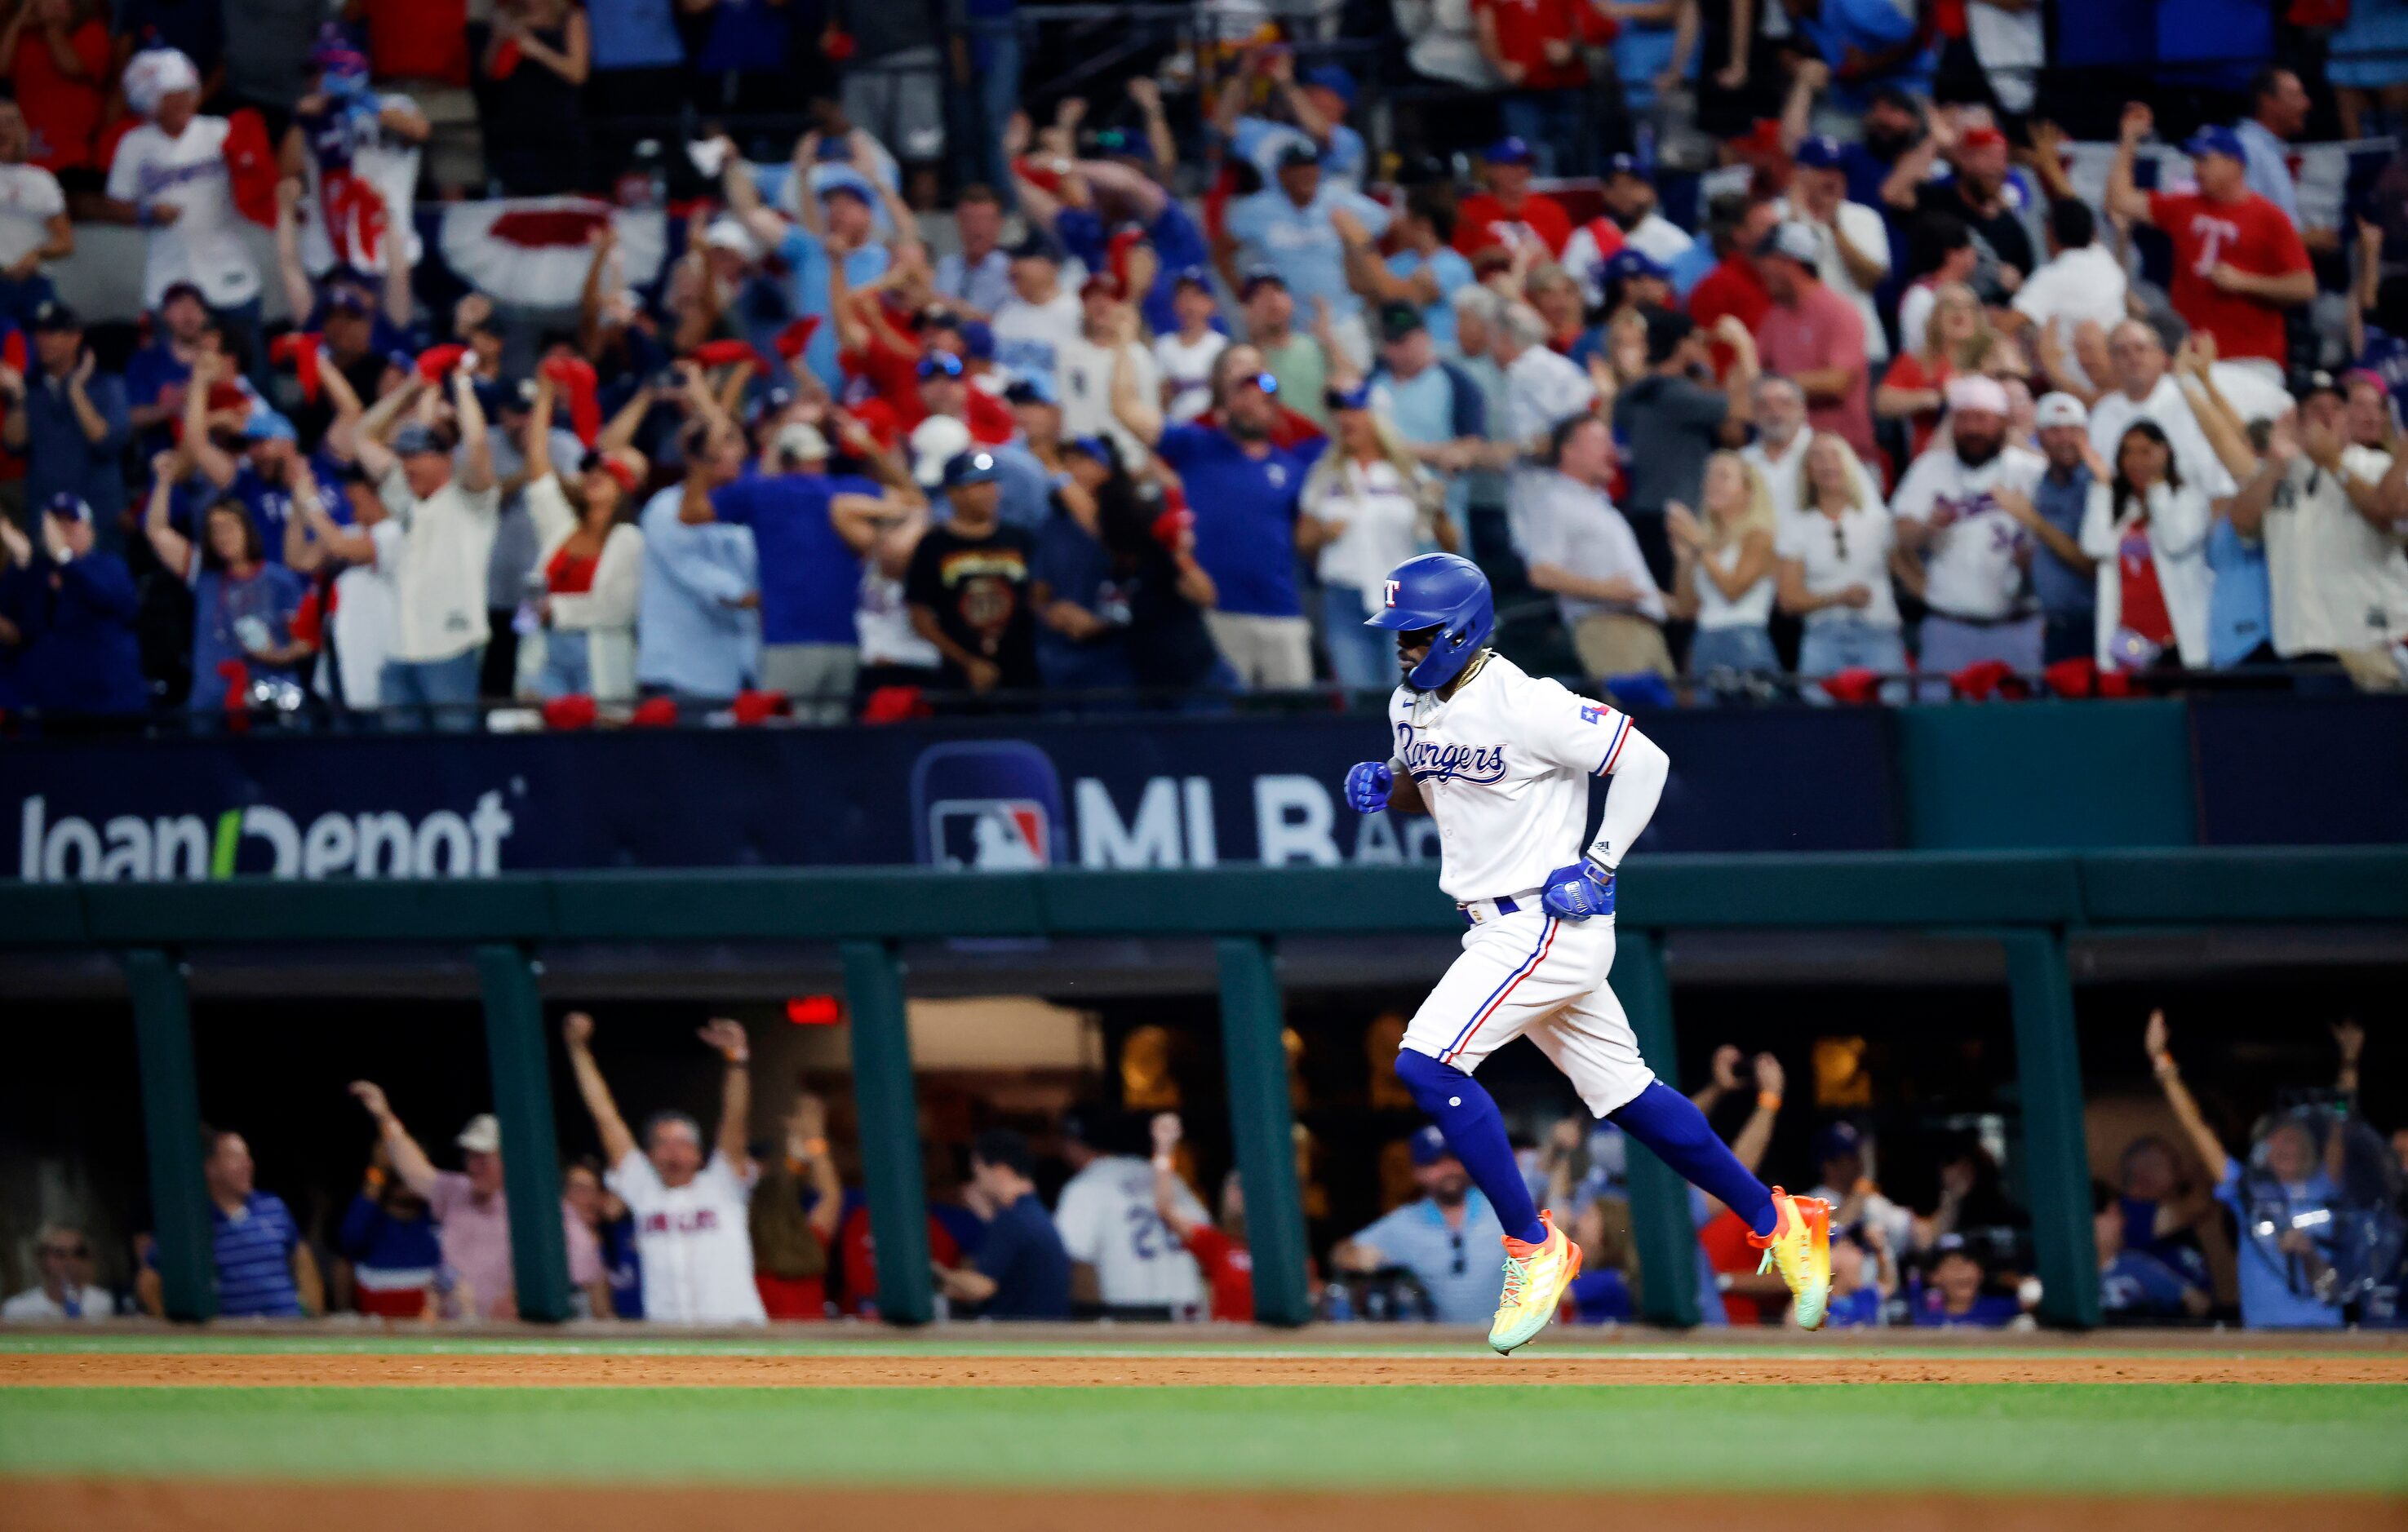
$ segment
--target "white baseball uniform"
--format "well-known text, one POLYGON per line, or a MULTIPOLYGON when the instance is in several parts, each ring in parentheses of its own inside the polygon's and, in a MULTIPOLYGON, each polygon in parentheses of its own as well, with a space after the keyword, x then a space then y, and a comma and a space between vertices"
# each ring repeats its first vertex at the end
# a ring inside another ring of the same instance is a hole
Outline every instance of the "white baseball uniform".
POLYGON ((1548 873, 1581 859, 1590 779, 1612 773, 1620 778, 1586 857, 1612 870, 1652 817, 1670 763, 1617 709, 1575 694, 1553 680, 1532 678, 1503 656, 1490 652, 1450 699, 1400 686, 1391 698, 1392 771, 1412 778, 1440 832, 1441 888, 1458 902, 1470 924, 1460 955, 1415 1013, 1403 1045, 1469 1073, 1501 1044, 1525 1033, 1569 1077, 1593 1113, 1601 1117, 1638 1096, 1654 1078, 1607 980, 1615 947, 1611 915, 1569 922, 1546 913, 1540 900, 1548 873))
MULTIPOLYGON (((1095 1266, 1100 1301, 1111 1307, 1193 1307, 1203 1302, 1204 1293, 1197 1262, 1157 1213, 1151 1163, 1132 1156, 1107 1155, 1090 1162, 1063 1186, 1055 1214, 1056 1229, 1071 1260, 1095 1266)), ((1184 1213, 1197 1222, 1210 1223, 1204 1208, 1182 1186, 1184 1213)))

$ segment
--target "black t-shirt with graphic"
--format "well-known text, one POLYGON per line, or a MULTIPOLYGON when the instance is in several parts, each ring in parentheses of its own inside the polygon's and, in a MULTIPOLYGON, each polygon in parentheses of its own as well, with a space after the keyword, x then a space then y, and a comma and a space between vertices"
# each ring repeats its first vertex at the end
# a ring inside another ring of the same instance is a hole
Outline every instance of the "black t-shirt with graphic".
MULTIPOLYGON (((1034 688, 1039 684, 1029 586, 1035 553, 1034 538, 1019 528, 999 523, 984 536, 968 537, 948 523, 931 527, 916 546, 905 578, 905 596, 910 605, 929 607, 944 635, 964 649, 994 661, 1001 672, 999 686, 1008 689, 1034 688)), ((959 669, 948 659, 943 667, 947 682, 967 685, 959 669)))

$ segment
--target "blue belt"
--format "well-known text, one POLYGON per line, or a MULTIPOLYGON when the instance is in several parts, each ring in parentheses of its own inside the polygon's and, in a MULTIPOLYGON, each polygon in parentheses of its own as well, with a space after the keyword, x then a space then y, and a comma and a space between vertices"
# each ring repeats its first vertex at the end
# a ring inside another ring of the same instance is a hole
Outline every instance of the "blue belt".
POLYGON ((1470 907, 1470 904, 1492 903, 1498 915, 1508 915, 1518 912, 1520 907, 1513 898, 1507 896, 1489 901, 1472 901, 1465 905, 1458 906, 1458 911, 1463 917, 1468 927, 1482 923, 1470 907))

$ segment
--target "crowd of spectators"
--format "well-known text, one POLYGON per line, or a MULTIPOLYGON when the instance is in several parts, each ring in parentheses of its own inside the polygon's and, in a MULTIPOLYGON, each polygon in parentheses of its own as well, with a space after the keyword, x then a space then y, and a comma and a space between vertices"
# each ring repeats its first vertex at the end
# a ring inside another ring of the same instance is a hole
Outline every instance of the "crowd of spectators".
POLYGON ((2379 19, 2278 35, 2243 90, 2186 93, 2179 156, 2146 106, 2125 109, 2102 185, 2078 188, 2035 5, 1844 0, 1404 6, 1328 24, 1219 6, 1111 101, 1021 99, 1021 43, 1042 7, 827 5, 616 0, 287 5, 21 0, 0 41, 17 100, 0 115, 0 708, 50 717, 182 708, 209 726, 280 718, 461 727, 514 700, 556 727, 707 709, 826 721, 1097 691, 1174 707, 1245 689, 1385 688, 1394 661, 1359 630, 1386 569, 1421 549, 1461 549, 1490 570, 1530 660, 1637 701, 2114 694, 2198 681, 2398 689, 2408 622, 2408 456, 2396 451, 2408 370, 2408 157, 2304 199, 2289 150, 2310 128, 2397 129, 2379 19), (582 291, 546 308, 478 292, 479 260, 426 248, 420 202, 565 194, 524 206, 554 261, 584 238, 582 291), (139 333, 105 336, 60 299, 50 274, 95 221, 143 231, 139 333), (1369 87, 1396 95, 1395 143, 1368 141, 1369 87))
MULTIPOLYGON (((829 1108, 799 1087, 773 1117, 753 1114, 751 1039, 740 1023, 715 1019, 698 1032, 721 1066, 715 1128, 678 1110, 655 1110, 632 1128, 595 1055, 592 1016, 564 1018, 566 1055, 600 1153, 566 1161, 559 1200, 571 1316, 714 1325, 877 1316, 878 1260, 854 1152, 831 1141, 829 1108)), ((2357 1108, 2365 1030, 2347 1021, 2332 1028, 2341 1065, 2331 1088, 2281 1093, 2243 1150, 2229 1152, 2184 1081, 2160 1011, 2142 1038, 2174 1136, 2140 1132, 2092 1190, 2100 1309, 2111 1325, 2237 1322, 2254 1329, 2400 1324, 2408 1213, 2408 1127, 2381 1139, 2357 1108)), ((1207 1182, 1180 1115, 1088 1100, 1028 1135, 1005 1125, 924 1145, 931 1278, 943 1317, 1247 1322, 1254 1317, 1254 1267, 1239 1172, 1207 1182)), ((423 1323, 509 1321, 520 1316, 501 1129, 492 1113, 473 1115, 452 1139, 460 1168, 439 1169, 373 1081, 350 1085, 374 1129, 358 1191, 312 1229, 259 1185, 241 1134, 204 1130, 217 1311, 227 1317, 287 1319, 335 1314, 423 1323)), ((1788 1077, 1775 1056, 1721 1046, 1694 1097, 1751 1171, 1770 1163, 1833 1208, 1831 1325, 2029 1327, 2042 1296, 2028 1216, 2008 1194, 1996 1135, 1907 1133, 1885 1153, 1860 1113, 1821 1111, 1812 1137, 1780 1136, 1788 1077)), ((1305 1273, 1321 1319, 1486 1324, 1504 1279, 1498 1219, 1434 1127, 1380 1149, 1376 1219, 1332 1212, 1321 1150, 1300 1138, 1297 1166, 1316 1244, 1305 1273)), ((1613 1124, 1579 1115, 1555 1121, 1519 1151, 1527 1185, 1584 1252, 1563 1317, 1580 1324, 1631 1322, 1643 1313, 1625 1137, 1613 1124)), ((38 1282, 0 1306, 0 1320, 54 1322, 162 1310, 161 1278, 148 1237, 137 1237, 130 1294, 94 1283, 95 1256, 82 1230, 44 1226, 31 1253, 38 1282)), ((1739 1215, 1691 1189, 1696 1307, 1707 1325, 1789 1324, 1788 1289, 1760 1267, 1739 1215)))

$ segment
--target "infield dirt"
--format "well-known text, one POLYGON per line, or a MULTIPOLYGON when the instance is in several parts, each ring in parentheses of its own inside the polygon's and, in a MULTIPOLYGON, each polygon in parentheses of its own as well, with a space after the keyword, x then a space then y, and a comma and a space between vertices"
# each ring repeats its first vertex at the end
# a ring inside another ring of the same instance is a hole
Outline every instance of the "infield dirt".
MULTIPOLYGON (((658 1532, 665 1527, 709 1527, 714 1532, 793 1532, 797 1526, 956 1526, 993 1532, 1447 1532, 1493 1523, 1498 1507, 1494 1496, 1459 1495, 1017 1492, 876 1492, 815 1487, 793 1491, 682 1487, 578 1487, 101 1481, 11 1480, 0 1493, 0 1530, 17 1532, 295 1532, 337 1525, 349 1532, 523 1532, 527 1527, 567 1526, 581 1532, 658 1532)), ((1855 1496, 1823 1512, 1742 1496, 1517 1495, 1516 1518, 1535 1517, 1539 1525, 1607 1525, 1698 1532, 1756 1532, 1805 1511, 1816 1525, 1835 1519, 1856 1532, 2257 1532, 2311 1514, 2319 1532, 2398 1532, 2408 1525, 2408 1506, 2372 1496, 2165 1498, 2150 1499, 1878 1495, 1855 1496)))
POLYGON ((1350 1354, 1054 1356, 922 1355, 528 1354, 499 1351, 428 1354, 323 1353, 219 1354, 121 1353, 0 1354, 0 1386, 487 1387, 1033 1387, 1315 1385, 1871 1383, 2408 1383, 2408 1351, 2295 1355, 2245 1353, 1914 1356, 1775 1352, 1678 1357, 1605 1354, 1434 1357, 1350 1354))

